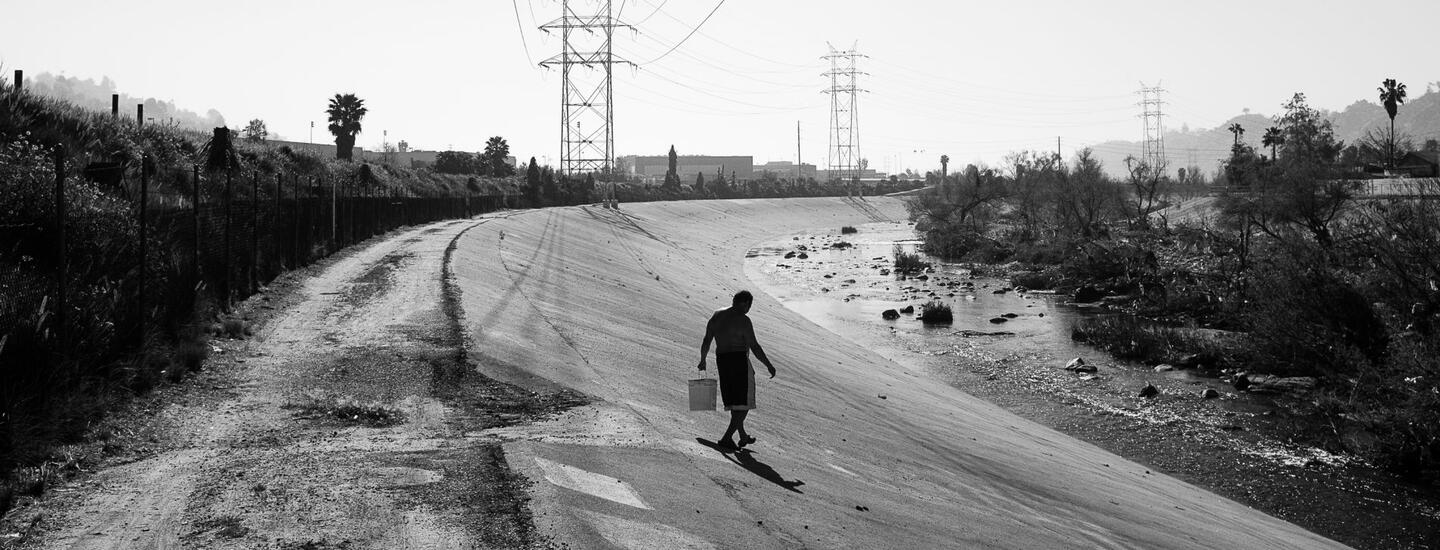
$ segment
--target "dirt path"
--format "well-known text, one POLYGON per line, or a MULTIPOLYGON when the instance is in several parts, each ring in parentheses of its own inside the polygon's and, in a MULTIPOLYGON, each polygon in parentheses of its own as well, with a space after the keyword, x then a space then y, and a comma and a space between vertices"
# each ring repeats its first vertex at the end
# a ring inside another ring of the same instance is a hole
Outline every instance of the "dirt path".
POLYGON ((470 373, 459 333, 455 290, 445 284, 447 251, 457 236, 489 219, 447 221, 407 230, 350 251, 306 281, 250 342, 229 344, 238 355, 223 398, 180 401, 169 406, 158 416, 172 420, 164 450, 140 460, 101 471, 40 506, 39 536, 30 545, 47 548, 507 548, 537 546, 517 477, 511 474, 497 441, 479 431, 539 417, 578 401, 570 394, 538 395, 470 373))

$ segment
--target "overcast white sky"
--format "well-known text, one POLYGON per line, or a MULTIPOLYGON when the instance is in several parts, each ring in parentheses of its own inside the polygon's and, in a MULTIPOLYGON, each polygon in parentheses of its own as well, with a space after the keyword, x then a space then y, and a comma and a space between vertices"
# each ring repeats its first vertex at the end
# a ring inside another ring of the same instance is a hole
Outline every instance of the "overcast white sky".
MULTIPOLYGON (((1359 99, 1374 100, 1379 81, 1390 76, 1408 84, 1412 98, 1440 77, 1440 1, 1236 0, 1141 1, 1045 0, 996 1, 727 0, 690 40, 655 62, 717 6, 714 0, 615 0, 613 9, 639 32, 616 31, 615 54, 641 65, 615 69, 616 154, 664 154, 672 143, 683 154, 753 155, 757 162, 795 159, 795 123, 802 125, 804 161, 825 164, 829 98, 824 95, 827 43, 864 52, 858 104, 861 154, 878 170, 934 167, 943 153, 957 162, 996 161, 1008 151, 1029 148, 1053 150, 1060 135, 1067 156, 1080 144, 1141 137, 1139 83, 1163 84, 1167 127, 1212 127, 1247 108, 1270 116, 1297 90, 1319 108, 1339 109, 1359 99)), ((52 72, 85 78, 111 76, 125 93, 174 100, 179 107, 201 112, 214 107, 236 128, 257 117, 288 139, 305 140, 314 119, 317 141, 330 139, 323 128, 326 99, 339 91, 356 93, 371 109, 358 144, 377 150, 384 132, 417 148, 480 151, 489 136, 504 136, 516 157, 558 160, 561 74, 535 65, 560 50, 559 38, 535 27, 560 15, 559 0, 332 1, 78 0, 1 0, 0 61, 5 71, 52 72)), ((574 0, 579 12, 600 4, 574 0)))

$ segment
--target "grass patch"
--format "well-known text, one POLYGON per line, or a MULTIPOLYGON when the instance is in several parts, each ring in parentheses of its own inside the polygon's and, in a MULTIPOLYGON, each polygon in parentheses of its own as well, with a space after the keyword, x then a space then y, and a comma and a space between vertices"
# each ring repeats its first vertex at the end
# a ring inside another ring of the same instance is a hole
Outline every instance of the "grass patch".
POLYGON ((51 487, 63 482, 71 476, 81 471, 83 462, 88 462, 79 446, 67 445, 57 449, 52 456, 35 466, 14 468, 5 479, 0 480, 0 515, 11 509, 24 498, 39 498, 51 487))
POLYGON ((1080 320, 1072 328, 1072 339, 1090 345, 1120 358, 1131 359, 1147 363, 1174 363, 1192 355, 1200 357, 1213 368, 1245 364, 1237 342, 1228 342, 1213 333, 1196 329, 1166 326, 1127 315, 1114 315, 1080 320))
POLYGON ((1022 271, 1013 273, 1010 277, 1010 281, 1013 286, 1020 287, 1024 287, 1031 290, 1047 290, 1054 289, 1060 277, 1052 270, 1046 270, 1044 271, 1022 271))
POLYGON ((953 322, 953 313, 951 307, 944 303, 937 300, 929 302, 923 306, 920 319, 923 323, 930 324, 947 324, 953 322))
POLYGON ((840 230, 842 234, 851 234, 858 233, 858 231, 855 227, 851 226, 843 226, 840 230))
POLYGON ((170 368, 166 371, 172 382, 181 379, 189 372, 198 372, 202 367, 210 351, 210 344, 202 339, 187 339, 176 344, 173 349, 170 368))
POLYGON ((296 418, 328 418, 344 422, 361 424, 372 427, 385 427, 401 424, 404 420, 404 414, 398 409, 375 401, 363 401, 347 397, 331 395, 324 392, 313 392, 306 395, 303 401, 284 405, 283 408, 294 409, 296 418))
POLYGON ((901 247, 897 245, 894 249, 894 268, 896 272, 915 272, 923 270, 931 266, 929 263, 924 261, 918 253, 907 252, 901 247))
POLYGON ((247 323, 243 319, 237 318, 227 318, 221 324, 221 334, 227 338, 236 339, 242 339, 252 333, 247 323))

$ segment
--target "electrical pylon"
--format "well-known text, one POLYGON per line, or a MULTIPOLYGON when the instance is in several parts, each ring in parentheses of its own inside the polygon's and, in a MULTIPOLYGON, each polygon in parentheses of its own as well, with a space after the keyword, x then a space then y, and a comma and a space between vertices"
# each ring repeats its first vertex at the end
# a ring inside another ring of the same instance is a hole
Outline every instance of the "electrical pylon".
POLYGON ((848 50, 837 50, 827 42, 831 53, 821 57, 830 61, 831 69, 822 75, 830 77, 830 87, 822 92, 831 95, 830 133, 827 165, 830 178, 839 180, 847 185, 855 184, 859 177, 859 128, 856 96, 863 91, 857 87, 858 75, 866 74, 856 69, 856 59, 865 56, 857 52, 854 45, 848 50))
POLYGON ((542 67, 560 66, 562 74, 562 87, 560 171, 567 176, 598 172, 602 181, 608 181, 614 157, 613 100, 612 69, 615 63, 634 64, 614 56, 612 48, 613 31, 617 27, 634 28, 613 19, 610 0, 600 1, 600 12, 590 15, 577 14, 572 8, 570 0, 561 0, 562 16, 539 27, 543 31, 559 30, 562 38, 562 52, 538 64, 542 67), (596 72, 592 78, 584 78, 574 72, 576 65, 596 72), (576 30, 585 31, 577 36, 576 30))
POLYGON ((1158 85, 1153 87, 1147 87, 1142 81, 1141 88, 1137 93, 1143 98, 1139 104, 1142 108, 1142 117, 1144 125, 1144 140, 1142 144, 1142 162, 1150 166, 1152 170, 1163 171, 1167 164, 1163 133, 1163 118, 1161 93, 1166 91, 1158 85))

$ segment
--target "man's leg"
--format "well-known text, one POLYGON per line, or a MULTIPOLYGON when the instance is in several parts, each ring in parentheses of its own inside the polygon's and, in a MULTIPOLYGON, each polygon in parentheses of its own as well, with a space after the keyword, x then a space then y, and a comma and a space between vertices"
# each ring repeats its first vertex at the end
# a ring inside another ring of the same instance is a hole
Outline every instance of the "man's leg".
POLYGON ((729 442, 733 445, 732 437, 738 430, 741 435, 742 439, 746 437, 743 427, 743 422, 749 410, 732 410, 729 424, 726 431, 721 439, 721 443, 729 442))

